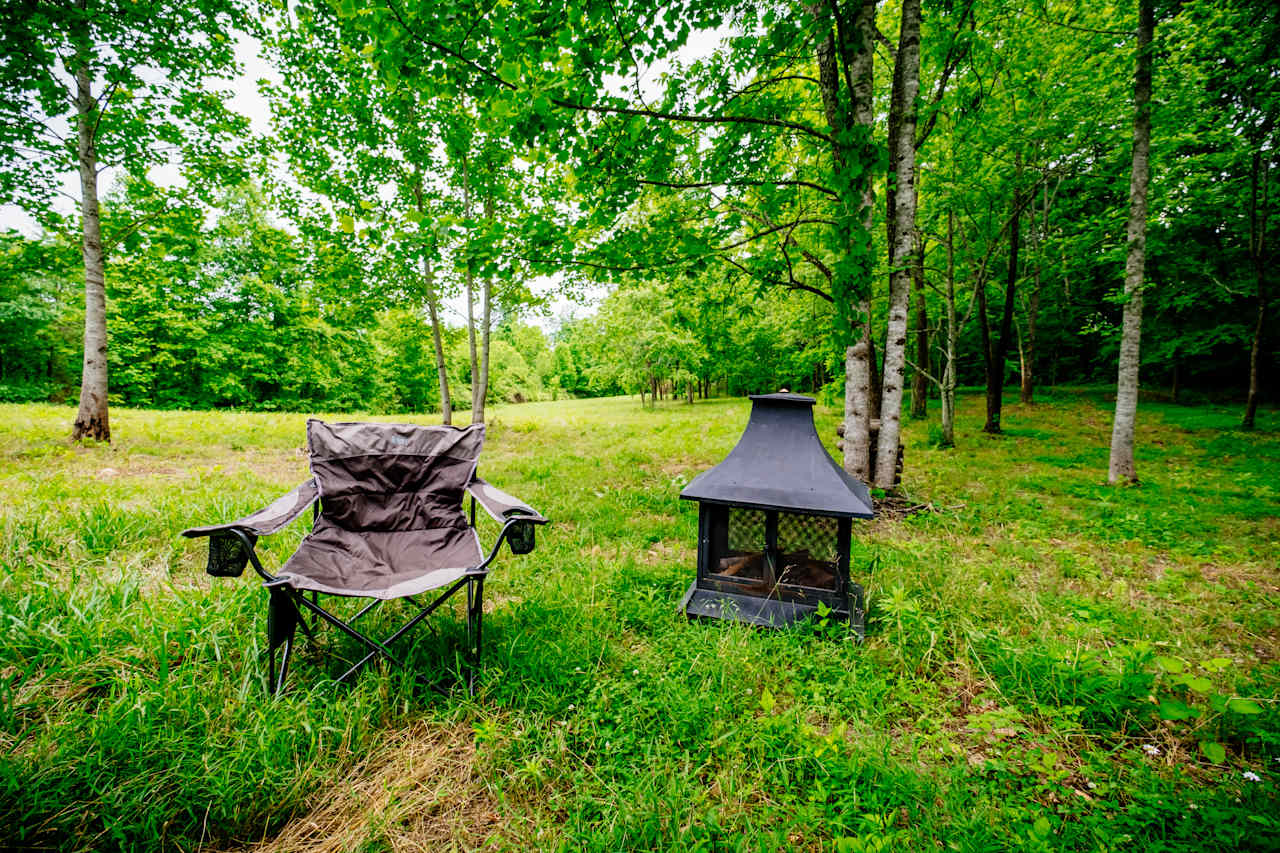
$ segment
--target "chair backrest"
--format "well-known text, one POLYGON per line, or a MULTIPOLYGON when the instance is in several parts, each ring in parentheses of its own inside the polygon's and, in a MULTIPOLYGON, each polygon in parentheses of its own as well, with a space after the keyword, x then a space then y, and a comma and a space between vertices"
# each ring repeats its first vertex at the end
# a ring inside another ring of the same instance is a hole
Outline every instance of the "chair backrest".
POLYGON ((322 518, 347 530, 413 530, 467 525, 461 507, 465 487, 473 478, 483 441, 484 424, 476 424, 463 428, 376 423, 326 423, 312 418, 306 425, 311 468, 319 490, 322 518))

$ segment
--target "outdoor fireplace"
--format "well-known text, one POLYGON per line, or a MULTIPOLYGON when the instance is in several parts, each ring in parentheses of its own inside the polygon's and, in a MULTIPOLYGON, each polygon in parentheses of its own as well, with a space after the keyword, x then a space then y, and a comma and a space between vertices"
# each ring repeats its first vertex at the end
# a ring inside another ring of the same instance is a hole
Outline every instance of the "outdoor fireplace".
POLYGON ((814 613, 824 603, 836 618, 848 619, 861 639, 864 630, 863 589, 850 578, 851 519, 874 516, 868 487, 844 471, 823 448, 814 426, 812 397, 782 393, 752 396, 752 410, 746 429, 733 450, 720 464, 696 477, 681 493, 681 498, 700 502, 697 577, 685 595, 681 608, 690 617, 730 619, 762 626, 781 627, 814 613))

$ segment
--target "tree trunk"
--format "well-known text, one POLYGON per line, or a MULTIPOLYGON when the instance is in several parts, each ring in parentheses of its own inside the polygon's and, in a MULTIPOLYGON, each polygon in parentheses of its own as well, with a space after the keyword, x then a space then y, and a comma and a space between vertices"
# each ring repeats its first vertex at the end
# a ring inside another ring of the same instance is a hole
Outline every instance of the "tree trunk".
POLYGON ((998 396, 1000 392, 1000 379, 995 368, 990 328, 990 321, 987 310, 987 298, 985 277, 981 277, 975 284, 975 292, 980 335, 980 343, 983 357, 986 399, 987 423, 983 431, 989 431, 993 406, 998 407, 998 402, 992 403, 992 388, 998 396))
MULTIPOLYGON (((832 141, 831 154, 839 192, 838 230, 846 252, 869 259, 874 192, 869 166, 872 156, 868 143, 873 125, 873 79, 875 0, 860 0, 847 21, 838 4, 816 5, 810 10, 816 16, 834 13, 833 26, 819 42, 816 54, 821 96, 832 141), (841 97, 841 65, 849 96, 841 97)), ((855 344, 846 348, 846 371, 844 467, 865 482, 870 480, 871 345, 869 311, 870 276, 862 260, 860 269, 840 272, 832 282, 838 316, 855 344)))
MULTIPOLYGON (((485 419, 485 409, 489 379, 492 305, 492 276, 485 276, 482 281, 482 311, 481 346, 478 384, 478 391, 473 393, 472 423, 483 423, 485 419)), ((484 214, 486 221, 491 220, 493 216, 492 196, 487 196, 484 203, 484 214)))
POLYGON ((853 346, 846 349, 845 431, 842 462, 844 469, 866 483, 870 481, 870 415, 867 405, 869 398, 867 387, 869 383, 869 363, 867 357, 867 341, 865 338, 853 346))
POLYGON ((1249 386, 1245 412, 1242 421, 1242 428, 1246 430, 1254 430, 1259 397, 1259 367, 1263 330, 1267 304, 1263 294, 1263 284, 1259 273, 1258 290, 1257 313, 1250 353, 1250 367, 1249 386))
MULTIPOLYGON (((440 423, 447 425, 453 423, 453 402, 449 396, 449 372, 444 363, 444 343, 440 329, 440 312, 435 300, 435 270, 431 269, 431 260, 428 252, 435 246, 422 249, 422 295, 426 304, 426 313, 431 321, 431 344, 435 352, 435 371, 440 383, 440 423)), ((426 215, 426 207, 422 202, 422 178, 415 174, 416 183, 413 187, 413 195, 417 201, 417 212, 426 215)))
MULTIPOLYGON (((429 253, 435 249, 433 240, 431 245, 424 248, 422 262, 424 297, 431 326, 435 364, 437 370, 441 404, 442 424, 452 425, 452 408, 446 364, 443 346, 436 291, 434 284, 434 271, 432 267, 429 253)), ((426 211, 422 191, 420 171, 415 171, 413 190, 419 214, 425 215, 426 211)))
POLYGON ((1040 304, 1042 281, 1042 252, 1047 239, 1048 213, 1050 204, 1047 181, 1043 186, 1042 194, 1043 202, 1040 221, 1037 229, 1034 214, 1032 218, 1032 232, 1035 243, 1036 264, 1033 285, 1028 308, 1027 327, 1024 348, 1020 395, 1021 403, 1029 405, 1034 405, 1034 381, 1038 316, 1040 304))
POLYGON ((1036 345, 1037 323, 1040 300, 1040 273, 1037 269, 1036 278, 1031 295, 1027 321, 1027 332, 1023 345, 1023 366, 1021 380, 1020 399, 1023 404, 1034 405, 1034 380, 1036 345))
POLYGON ((947 259, 945 308, 946 314, 946 332, 945 363, 940 391, 941 403, 941 443, 943 447, 954 447, 955 392, 957 383, 956 370, 957 323, 955 293, 954 262, 954 213, 949 208, 947 223, 947 259))
POLYGON ((925 296, 924 259, 925 245, 918 231, 913 270, 913 285, 915 309, 916 363, 919 369, 913 372, 912 394, 910 416, 914 420, 922 420, 927 418, 928 410, 927 406, 929 381, 928 375, 931 358, 928 325, 928 315, 925 296))
POLYGON ((1137 56, 1134 87, 1135 112, 1124 294, 1126 299, 1123 310, 1122 333, 1118 370, 1117 396, 1109 463, 1108 483, 1138 482, 1134 456, 1134 437, 1138 393, 1140 345, 1149 170, 1150 124, 1150 102, 1152 86, 1152 61, 1151 48, 1154 26, 1152 0, 1138 0, 1139 14, 1137 56))
MULTIPOLYGON (((474 310, 474 261, 470 255, 470 237, 471 229, 469 225, 466 246, 467 256, 464 269, 464 277, 467 308, 467 324, 470 374, 471 408, 473 421, 477 410, 477 394, 480 373, 478 359, 474 310)), ((472 210, 472 202, 470 188, 468 159, 465 153, 462 158, 463 196, 464 217, 470 218, 472 210)))
POLYGON ((915 156, 916 104, 919 86, 920 0, 904 0, 894 77, 893 101, 898 107, 897 121, 889 121, 893 132, 890 140, 893 181, 890 190, 895 197, 890 260, 891 276, 880 417, 874 477, 875 485, 886 490, 894 487, 900 435, 901 406, 905 374, 908 314, 915 231, 915 156))
MULTIPOLYGON (((983 430, 990 434, 1001 434, 1002 399, 1005 370, 1005 362, 1012 332, 1012 322, 1015 303, 1019 248, 1020 242, 1021 202, 1018 186, 1015 182, 1009 231, 1010 239, 1005 295, 999 331, 988 366, 986 395, 987 407, 987 420, 983 430)), ((1022 172, 1019 161, 1018 176, 1022 172)))
MULTIPOLYGON (((867 356, 869 372, 869 404, 868 409, 870 418, 875 420, 880 418, 880 413, 883 389, 883 360, 875 344, 870 314, 870 300, 867 307, 865 336, 867 340, 867 356)), ((875 448, 872 446, 870 453, 873 461, 872 468, 874 472, 874 462, 875 448)))
POLYGON ((482 279, 482 317, 478 389, 473 402, 472 423, 481 423, 485 422, 485 410, 489 381, 492 303, 492 278, 487 276, 482 279))
MULTIPOLYGON (((442 425, 452 425, 452 407, 447 370, 442 338, 442 331, 437 304, 433 287, 428 292, 426 299, 432 334, 434 355, 438 376, 441 404, 442 425)), ((424 258, 423 264, 426 277, 430 280, 432 276, 429 261, 424 258)))
POLYGON ((1252 159, 1251 173, 1250 228, 1250 252, 1254 264, 1257 310, 1250 352, 1249 386, 1245 412, 1242 421, 1242 429, 1254 430, 1259 399, 1259 369, 1262 348, 1264 323, 1268 305, 1268 296, 1266 288, 1266 217, 1265 213, 1270 163, 1263 164, 1260 150, 1255 149, 1252 159), (1263 201, 1260 211, 1259 199, 1260 189, 1263 201))
MULTIPOLYGON (((85 274, 85 323, 83 341, 83 368, 78 412, 73 425, 72 440, 79 441, 86 437, 109 442, 107 338, 105 296, 105 277, 97 183, 98 165, 96 154, 96 100, 92 94, 89 61, 91 47, 86 26, 79 46, 78 67, 75 71, 79 169, 82 193, 82 243, 85 274)), ((82 11, 86 8, 86 0, 77 3, 82 11)))

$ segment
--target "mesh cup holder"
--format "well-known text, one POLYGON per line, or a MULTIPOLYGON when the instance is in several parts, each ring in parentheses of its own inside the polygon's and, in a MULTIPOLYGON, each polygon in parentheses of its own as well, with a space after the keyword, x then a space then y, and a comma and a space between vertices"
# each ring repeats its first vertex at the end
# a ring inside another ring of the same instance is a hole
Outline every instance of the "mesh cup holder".
POLYGON ((530 522, 523 522, 512 525, 507 531, 507 541, 513 554, 520 555, 531 553, 535 546, 535 525, 530 522))
MULTIPOLYGON (((208 563, 206 568, 207 574, 217 577, 239 577, 243 572, 248 562, 249 554, 239 537, 231 533, 215 533, 209 537, 208 563)), ((248 539, 256 544, 257 534, 247 533, 248 539)))

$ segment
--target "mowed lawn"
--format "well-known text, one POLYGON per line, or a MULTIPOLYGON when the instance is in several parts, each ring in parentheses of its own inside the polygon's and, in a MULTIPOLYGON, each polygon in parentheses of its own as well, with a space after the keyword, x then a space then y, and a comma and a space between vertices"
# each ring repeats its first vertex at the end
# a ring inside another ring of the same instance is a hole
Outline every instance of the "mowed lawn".
MULTIPOLYGON (((307 476, 303 415, 112 411, 114 446, 74 447, 66 441, 71 408, 0 405, 0 847, 67 849, 221 849, 432 850, 460 848, 600 850, 1273 849, 1280 847, 1280 610, 1280 416, 1264 411, 1257 433, 1238 432, 1236 409, 1144 404, 1139 413, 1139 488, 1104 486, 1111 413, 1100 392, 1056 390, 1032 408, 1008 401, 1004 437, 981 436, 981 395, 961 397, 957 450, 932 449, 925 422, 907 426, 905 491, 925 512, 855 525, 853 564, 871 599, 868 641, 859 647, 839 625, 808 625, 777 633, 684 619, 676 607, 693 574, 696 507, 676 498, 691 477, 723 458, 744 427, 749 403, 736 398, 642 409, 635 398, 501 406, 492 413, 481 474, 553 518, 532 556, 502 556, 487 586, 486 661, 478 696, 435 691, 394 670, 369 670, 352 687, 334 688, 330 659, 308 650, 297 662, 284 698, 265 696, 265 596, 253 576, 220 580, 205 576, 203 544, 178 537, 184 527, 233 518, 265 504, 307 476)), ((416 673, 448 685, 463 622, 459 609, 433 619, 407 653, 416 673)), ((303 533, 301 523, 263 542, 267 561, 279 564, 303 533)), ((819 431, 834 451, 836 412, 819 408, 819 431)), ((323 649, 349 656, 355 649, 331 631, 320 634, 323 649)))

